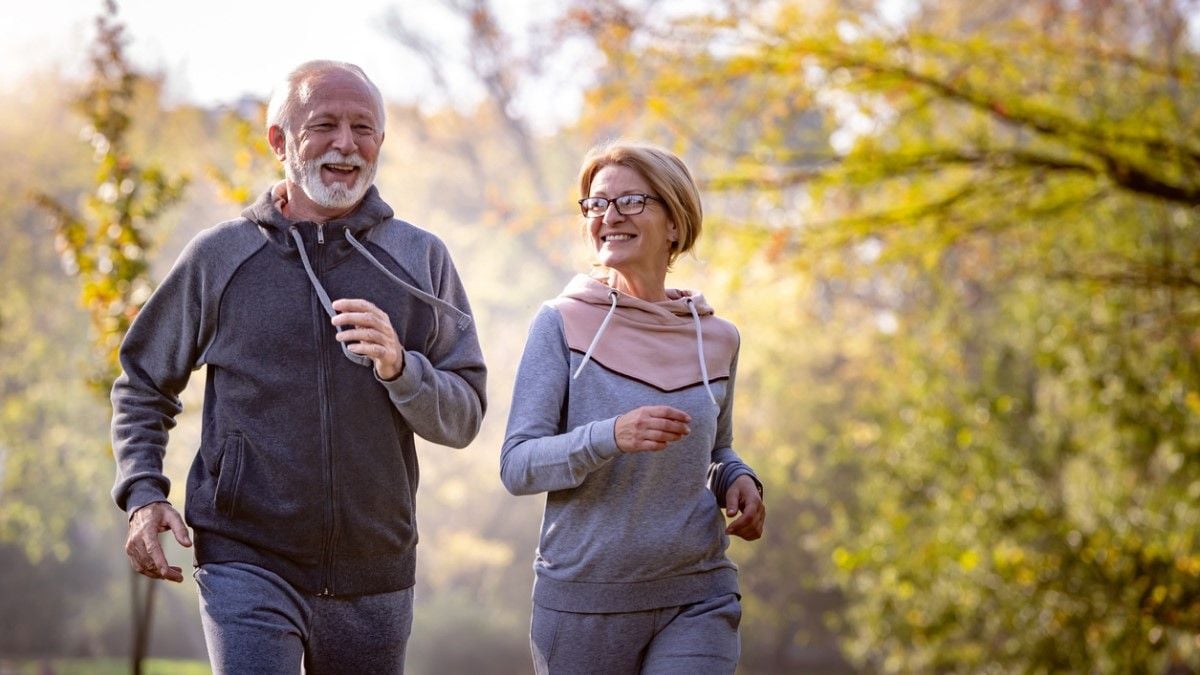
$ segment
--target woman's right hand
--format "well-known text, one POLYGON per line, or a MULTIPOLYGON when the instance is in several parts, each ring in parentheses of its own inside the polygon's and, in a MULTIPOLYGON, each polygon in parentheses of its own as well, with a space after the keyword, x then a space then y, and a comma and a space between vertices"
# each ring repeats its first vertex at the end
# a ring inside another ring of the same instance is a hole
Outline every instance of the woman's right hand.
POLYGON ((617 418, 615 426, 615 437, 619 449, 625 453, 662 451, 669 443, 679 440, 691 432, 688 424, 692 420, 686 412, 667 406, 643 406, 621 415, 617 418))

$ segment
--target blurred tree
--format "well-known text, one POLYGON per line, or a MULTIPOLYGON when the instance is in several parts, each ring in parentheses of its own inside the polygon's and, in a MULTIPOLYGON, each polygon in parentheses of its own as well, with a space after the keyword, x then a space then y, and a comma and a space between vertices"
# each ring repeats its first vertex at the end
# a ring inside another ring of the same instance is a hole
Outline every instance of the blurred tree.
POLYGON ((268 143, 265 131, 266 102, 249 102, 243 106, 224 110, 219 127, 222 134, 227 137, 226 145, 233 148, 230 157, 207 163, 205 173, 217 185, 221 198, 236 205, 247 206, 257 198, 266 183, 262 179, 268 175, 279 181, 283 178, 283 166, 276 158, 268 143), (252 108, 252 113, 244 108, 252 108))
POLYGON ((1200 320, 1200 59, 1187 27, 1197 25, 1195 2, 1043 3, 727 3, 708 16, 686 16, 664 25, 645 23, 634 4, 577 2, 572 18, 603 48, 609 66, 590 95, 590 124, 666 140, 687 156, 707 186, 713 276, 744 302, 733 309, 746 339, 738 402, 743 451, 776 485, 766 544, 738 547, 747 564, 747 664, 768 671, 801 667, 814 614, 838 634, 856 667, 887 671, 1061 671, 1144 672, 1200 664, 1200 550, 1194 537, 1200 514, 1200 320), (800 594, 782 592, 799 567, 807 573, 800 594), (794 330, 783 345, 762 323, 794 330))
POLYGON ((82 289, 80 300, 92 317, 93 337, 102 360, 89 379, 105 397, 121 369, 116 354, 125 332, 152 289, 148 271, 146 225, 180 199, 187 179, 167 176, 157 165, 139 166, 126 146, 132 111, 143 76, 133 71, 124 57, 124 27, 116 20, 117 6, 114 0, 105 0, 105 13, 96 18, 97 34, 91 57, 93 77, 76 102, 76 109, 89 122, 83 133, 94 151, 96 168, 94 192, 85 199, 85 216, 76 215, 75 210, 48 193, 38 192, 34 198, 53 216, 56 224, 56 242, 66 269, 80 278, 82 289))
POLYGON ((72 136, 39 134, 41 127, 60 127, 76 123, 49 98, 29 103, 13 95, 14 107, 6 114, 0 138, 0 151, 24 158, 0 170, 0 228, 6 242, 0 252, 0 542, 16 548, 33 565, 65 560, 72 554, 71 535, 95 525, 89 516, 105 498, 90 487, 111 479, 111 462, 96 448, 95 457, 78 453, 105 435, 103 401, 90 395, 78 372, 87 355, 85 345, 71 336, 87 334, 87 315, 64 299, 78 290, 62 273, 60 261, 46 241, 44 217, 27 198, 29 176, 41 177, 40 188, 86 181, 87 156, 72 136))
POLYGON ((450 190, 461 195, 459 210, 472 209, 472 221, 510 233, 540 255, 530 256, 524 263, 541 267, 560 278, 568 278, 575 265, 567 256, 574 218, 563 192, 570 189, 581 148, 570 135, 539 135, 529 114, 518 105, 522 94, 555 54, 554 31, 545 29, 545 22, 535 22, 523 41, 528 47, 521 52, 514 46, 519 42, 504 24, 492 0, 440 0, 436 4, 464 33, 461 57, 430 39, 430 35, 404 11, 395 7, 384 16, 387 34, 424 66, 434 90, 443 102, 441 114, 430 120, 415 106, 403 115, 404 123, 418 128, 426 154, 448 156, 465 169, 450 190), (461 95, 464 83, 482 92, 478 102, 461 95))
MULTIPOLYGON (((118 21, 116 0, 106 0, 103 13, 96 18, 97 35, 91 51, 92 78, 76 102, 76 109, 89 122, 84 134, 92 147, 97 166, 94 191, 86 199, 84 217, 46 192, 37 192, 34 199, 54 217, 57 230, 56 242, 66 269, 79 277, 82 286, 81 303, 90 313, 94 345, 100 359, 97 369, 87 377, 99 394, 106 396, 120 371, 117 352, 126 331, 152 290, 147 258, 148 238, 146 226, 181 198, 187 179, 170 177, 156 166, 139 167, 128 147, 127 136, 143 76, 133 70, 124 57, 124 26, 118 21)), ((132 669, 140 674, 148 646, 157 583, 130 572, 133 621, 132 669)))

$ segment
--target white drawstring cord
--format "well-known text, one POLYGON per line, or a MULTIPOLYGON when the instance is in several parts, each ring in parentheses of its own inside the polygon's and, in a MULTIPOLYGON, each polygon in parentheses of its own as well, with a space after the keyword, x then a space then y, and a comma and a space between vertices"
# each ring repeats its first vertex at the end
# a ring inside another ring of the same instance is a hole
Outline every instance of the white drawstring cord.
MULTIPOLYGON (((305 245, 295 225, 289 227, 289 232, 295 241, 304 268, 312 286, 317 294, 321 304, 330 318, 334 317, 337 313, 332 307, 332 303, 326 291, 319 281, 306 254, 305 245)), ((364 355, 357 354, 350 351, 347 343, 341 341, 340 346, 346 358, 355 363, 362 366, 374 365, 372 359, 364 355)), ((348 328, 344 326, 335 329, 339 332, 348 328)))
POLYGON ((705 356, 704 354, 700 319, 692 298, 688 297, 684 299, 690 310, 696 327, 696 336, 698 356, 703 382, 707 392, 714 406, 718 405, 717 404, 709 382, 705 356))
POLYGON ((580 365, 571 379, 577 379, 585 366, 590 359, 592 354, 616 309, 618 301, 618 292, 615 290, 609 290, 609 296, 611 303, 611 307, 603 320, 586 352, 580 365))

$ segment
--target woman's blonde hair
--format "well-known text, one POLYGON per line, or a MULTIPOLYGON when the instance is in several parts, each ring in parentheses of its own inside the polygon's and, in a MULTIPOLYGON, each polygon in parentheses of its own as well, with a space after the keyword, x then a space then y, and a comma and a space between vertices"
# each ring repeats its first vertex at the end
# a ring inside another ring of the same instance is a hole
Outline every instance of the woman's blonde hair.
POLYGON ((594 177, 604 167, 614 165, 622 166, 636 171, 647 181, 666 212, 667 218, 676 225, 678 240, 672 244, 668 264, 673 263, 682 254, 690 250, 701 233, 703 214, 698 190, 690 171, 680 158, 666 149, 649 144, 616 140, 593 147, 585 156, 579 175, 580 198, 588 198, 594 177))

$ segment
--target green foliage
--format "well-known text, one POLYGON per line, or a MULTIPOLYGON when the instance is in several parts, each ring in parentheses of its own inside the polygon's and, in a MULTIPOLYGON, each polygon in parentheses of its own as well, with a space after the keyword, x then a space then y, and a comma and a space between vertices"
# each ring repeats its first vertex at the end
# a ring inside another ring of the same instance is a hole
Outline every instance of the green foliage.
POLYGON ((35 101, 24 102, 9 110, 0 137, 0 151, 25 158, 0 170, 0 229, 7 245, 0 247, 0 541, 12 543, 31 561, 64 560, 72 548, 68 536, 71 526, 88 527, 107 500, 103 487, 111 481, 111 461, 106 452, 106 415, 102 400, 89 394, 79 375, 89 361, 87 346, 77 337, 87 334, 88 318, 70 299, 79 288, 65 276, 47 238, 44 218, 25 197, 30 184, 51 192, 87 179, 86 156, 72 136, 40 134, 41 128, 73 124, 71 117, 48 96, 35 101))
MULTIPOLYGON (((476 448, 460 454, 422 446, 421 557, 412 669, 525 670, 528 595, 541 499, 512 499, 499 487, 494 467, 519 346, 536 305, 585 263, 571 206, 575 164, 587 142, 613 136, 643 137, 680 151, 703 183, 706 223, 697 258, 681 260, 671 284, 701 288, 742 331, 735 443, 766 483, 769 516, 763 542, 733 544, 745 595, 743 667, 749 672, 1161 672, 1171 662, 1198 668, 1200 443, 1200 215, 1196 203, 1199 94, 1195 48, 1179 39, 1177 3, 917 3, 907 25, 880 16, 872 0, 837 2, 725 3, 721 14, 654 18, 655 3, 575 2, 554 29, 593 40, 599 65, 580 125, 557 136, 534 137, 512 111, 392 108, 379 185, 400 216, 440 234, 452 248, 471 294, 492 376, 491 407, 476 448), (463 631, 481 638, 461 646, 463 631)), ((31 587, 46 595, 29 622, 110 654, 111 611, 122 586, 119 524, 95 530, 86 514, 103 511, 112 465, 102 451, 106 412, 79 385, 79 370, 106 379, 79 336, 90 319, 94 336, 118 336, 149 286, 151 261, 160 271, 183 241, 255 196, 251 186, 278 170, 262 145, 259 123, 217 111, 161 109, 156 81, 110 64, 77 109, 89 118, 91 163, 72 136, 33 134, 29 119, 60 130, 74 123, 38 95, 0 131, 0 146, 27 157, 45 207, 55 214, 63 254, 86 287, 87 315, 62 298, 73 292, 20 196, 29 180, 0 168, 0 221, 10 244, 0 251, 0 459, 0 528, 11 617, 31 587), (167 157, 172 171, 194 170, 206 177, 182 199, 181 184, 120 157, 167 157), (75 586, 43 581, 78 565, 108 579, 75 586), (188 225, 163 232, 149 226, 177 198, 188 225), (83 215, 63 205, 85 192, 83 215)), ((177 479, 198 440, 197 421, 184 415, 167 456, 177 479)), ((194 603, 159 613, 185 627, 156 631, 156 643, 197 628, 194 603)), ((119 32, 109 24, 107 53, 122 64, 119 32)), ((33 645, 37 630, 23 627, 10 638, 33 645)))
POLYGON ((93 191, 85 197, 83 217, 46 192, 36 192, 34 198, 56 221, 56 243, 66 269, 81 280, 80 302, 90 313, 96 348, 102 360, 89 379, 101 395, 106 395, 120 371, 116 353, 127 329, 152 290, 148 272, 146 226, 181 198, 187 180, 170 176, 156 165, 141 166, 130 153, 127 140, 134 107, 142 102, 137 99, 142 76, 132 70, 124 57, 123 26, 115 21, 116 4, 111 0, 105 4, 107 14, 97 17, 97 37, 91 57, 93 77, 75 103, 76 110, 88 121, 82 133, 93 149, 96 166, 93 191))
POLYGON ((224 114, 220 128, 229 137, 226 144, 231 148, 229 157, 210 162, 206 167, 206 174, 216 184, 222 199, 237 205, 248 205, 259 196, 258 189, 267 182, 259 180, 265 176, 273 176, 276 180, 283 179, 283 166, 275 157, 263 129, 266 113, 266 103, 259 103, 253 120, 239 114, 237 110, 228 110, 224 114))
POLYGON ((964 5, 928 6, 904 26, 845 3, 730 3, 726 15, 681 18, 675 25, 604 28, 614 68, 637 76, 602 80, 590 100, 610 102, 589 123, 602 130, 610 118, 685 153, 707 187, 712 277, 740 301, 733 312, 745 338, 739 382, 739 447, 771 485, 766 545, 739 546, 747 589, 749 662, 760 669, 800 667, 832 630, 856 668, 890 672, 1152 672, 1180 662, 1200 666, 1200 547, 1196 543, 1200 394, 1200 58, 1179 31, 1179 7, 1138 4, 1003 3, 976 11, 964 5))

